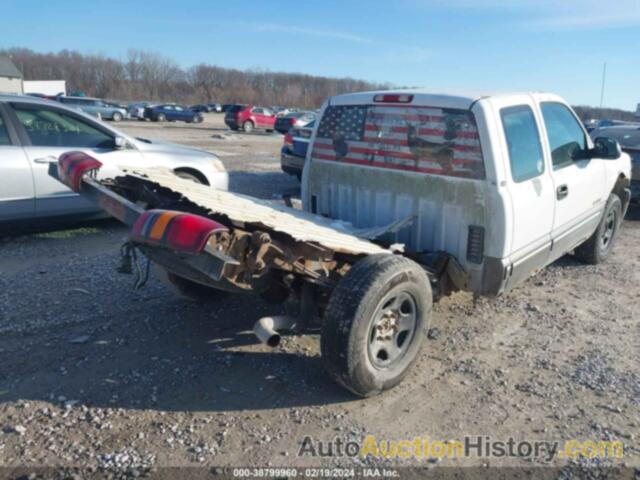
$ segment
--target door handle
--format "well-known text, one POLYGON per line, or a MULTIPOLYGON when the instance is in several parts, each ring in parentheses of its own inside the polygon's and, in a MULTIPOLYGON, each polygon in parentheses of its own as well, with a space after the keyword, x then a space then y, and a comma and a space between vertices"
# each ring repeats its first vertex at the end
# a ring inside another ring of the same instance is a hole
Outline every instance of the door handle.
POLYGON ((34 163, 42 164, 46 164, 53 163, 57 162, 57 157, 51 155, 51 156, 42 157, 34 159, 34 163))
POLYGON ((566 184, 559 186, 556 191, 557 199, 561 200, 567 197, 569 192, 568 186, 566 184))

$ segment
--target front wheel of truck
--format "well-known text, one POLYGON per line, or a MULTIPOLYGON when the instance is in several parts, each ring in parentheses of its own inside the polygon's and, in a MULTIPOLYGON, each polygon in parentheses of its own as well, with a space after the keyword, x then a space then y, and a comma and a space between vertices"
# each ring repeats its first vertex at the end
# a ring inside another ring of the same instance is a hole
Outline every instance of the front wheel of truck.
POLYGON ((406 375, 417 358, 431 319, 432 303, 432 294, 429 280, 424 270, 416 263, 404 257, 388 254, 367 256, 356 263, 336 286, 330 297, 324 317, 321 335, 321 351, 324 364, 333 379, 357 395, 364 397, 372 396, 397 385, 406 375))
POLYGON ((171 291, 179 297, 187 301, 192 302, 209 303, 224 299, 228 296, 228 292, 211 287, 192 281, 170 272, 159 266, 156 271, 159 278, 171 291))
POLYGON ((622 203, 618 195, 611 193, 606 204, 602 218, 596 230, 588 240, 575 249, 574 254, 578 259, 585 263, 592 264, 598 264, 606 260, 612 251, 622 220, 622 203))

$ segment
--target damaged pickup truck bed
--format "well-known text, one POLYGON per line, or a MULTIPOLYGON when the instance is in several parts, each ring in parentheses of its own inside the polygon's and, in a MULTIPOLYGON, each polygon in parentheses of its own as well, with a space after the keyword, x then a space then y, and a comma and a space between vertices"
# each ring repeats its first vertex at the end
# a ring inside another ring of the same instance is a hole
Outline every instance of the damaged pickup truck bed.
POLYGON ((311 324, 321 324, 321 353, 328 371, 335 380, 361 397, 376 394, 399 383, 416 359, 431 318, 432 299, 459 289, 485 295, 499 295, 565 253, 575 250, 576 256, 591 264, 603 261, 609 254, 629 201, 630 160, 613 140, 601 138, 593 144, 570 108, 560 98, 546 94, 516 94, 485 96, 451 96, 416 91, 397 93, 379 92, 344 95, 327 100, 314 131, 303 172, 303 211, 241 195, 212 189, 177 177, 169 169, 122 167, 122 175, 97 181, 100 162, 81 152, 64 153, 49 173, 97 203, 110 214, 132 227, 129 240, 123 247, 122 272, 131 272, 139 253, 158 266, 162 277, 178 294, 193 300, 212 300, 226 293, 255 293, 274 303, 288 302, 293 316, 266 317, 257 323, 254 331, 265 344, 278 345, 280 328, 302 333, 311 324))

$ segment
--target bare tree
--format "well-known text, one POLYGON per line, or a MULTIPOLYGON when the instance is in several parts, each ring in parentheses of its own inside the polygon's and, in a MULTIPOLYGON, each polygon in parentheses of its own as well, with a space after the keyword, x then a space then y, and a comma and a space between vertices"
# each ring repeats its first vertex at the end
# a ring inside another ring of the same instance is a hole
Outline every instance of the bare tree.
POLYGON ((40 53, 21 48, 12 48, 0 52, 11 57, 26 79, 63 79, 67 81, 68 91, 82 91, 89 95, 124 101, 172 101, 184 103, 208 102, 241 103, 294 106, 306 108, 317 108, 328 96, 351 91, 380 88, 385 86, 347 78, 336 79, 292 73, 275 72, 259 69, 241 71, 202 63, 184 71, 172 58, 155 53, 134 49, 129 49, 125 62, 97 55, 84 55, 67 49, 56 53, 40 53))

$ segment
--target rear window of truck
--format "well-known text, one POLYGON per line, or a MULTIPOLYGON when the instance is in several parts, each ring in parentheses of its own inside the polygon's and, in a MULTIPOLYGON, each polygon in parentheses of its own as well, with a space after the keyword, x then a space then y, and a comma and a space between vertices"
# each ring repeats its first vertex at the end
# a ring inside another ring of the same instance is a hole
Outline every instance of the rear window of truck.
POLYGON ((478 132, 473 114, 465 110, 407 106, 369 105, 330 106, 326 108, 320 122, 312 150, 311 159, 332 161, 431 174, 476 179, 485 179, 485 171, 478 132))

